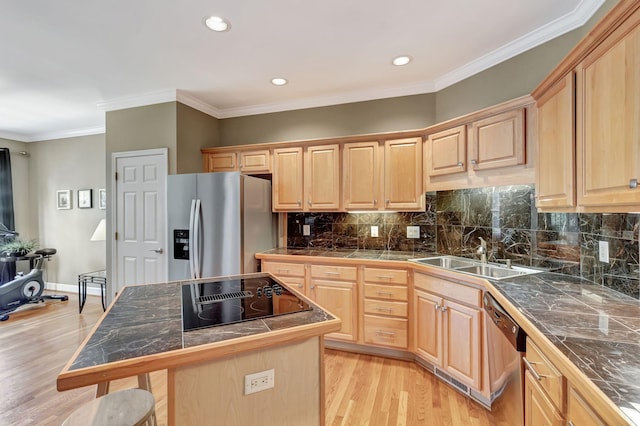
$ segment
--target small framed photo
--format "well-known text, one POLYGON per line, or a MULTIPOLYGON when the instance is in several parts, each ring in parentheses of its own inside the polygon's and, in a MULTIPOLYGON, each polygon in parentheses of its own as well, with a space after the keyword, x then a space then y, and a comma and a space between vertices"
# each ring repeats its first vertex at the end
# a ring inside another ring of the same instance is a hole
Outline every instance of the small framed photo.
POLYGON ((98 197, 98 205, 99 209, 106 209, 106 205, 107 201, 106 196, 106 189, 99 189, 98 192, 99 196, 98 197))
POLYGON ((83 190, 78 190, 78 208, 92 208, 92 190, 90 189, 81 189, 83 190))
POLYGON ((71 203, 71 190, 58 190, 56 192, 57 208, 60 209, 71 209, 72 204, 71 203))

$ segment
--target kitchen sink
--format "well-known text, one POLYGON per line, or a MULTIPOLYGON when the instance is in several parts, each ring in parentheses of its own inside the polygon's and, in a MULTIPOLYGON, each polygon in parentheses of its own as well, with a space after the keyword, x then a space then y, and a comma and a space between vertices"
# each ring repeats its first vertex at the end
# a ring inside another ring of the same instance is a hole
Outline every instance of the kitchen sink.
POLYGON ((412 259, 412 261, 423 264, 448 269, 453 269, 472 266, 476 263, 470 260, 465 260, 450 256, 442 256, 440 257, 435 257, 416 259, 412 259))
POLYGON ((489 263, 483 263, 470 259, 451 256, 435 256, 435 257, 412 259, 410 261, 421 264, 464 273, 497 280, 538 273, 542 271, 518 266, 516 267, 507 267, 501 264, 489 263))

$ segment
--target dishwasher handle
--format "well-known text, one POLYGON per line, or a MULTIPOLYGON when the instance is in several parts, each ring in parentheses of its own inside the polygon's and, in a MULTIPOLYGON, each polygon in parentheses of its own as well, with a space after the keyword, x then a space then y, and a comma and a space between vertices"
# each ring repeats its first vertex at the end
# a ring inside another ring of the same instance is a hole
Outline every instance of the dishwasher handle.
POLYGON ((489 292, 485 291, 483 296, 484 308, 488 318, 499 331, 506 336, 509 341, 518 352, 526 352, 526 334, 517 323, 506 311, 489 292))

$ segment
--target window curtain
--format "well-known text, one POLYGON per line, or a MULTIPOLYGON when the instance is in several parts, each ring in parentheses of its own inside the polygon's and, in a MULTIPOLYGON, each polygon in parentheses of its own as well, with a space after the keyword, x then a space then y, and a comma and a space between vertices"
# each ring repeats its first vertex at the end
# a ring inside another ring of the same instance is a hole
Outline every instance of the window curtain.
POLYGON ((0 223, 10 230, 15 230, 13 199, 11 165, 10 152, 8 148, 0 148, 0 223))

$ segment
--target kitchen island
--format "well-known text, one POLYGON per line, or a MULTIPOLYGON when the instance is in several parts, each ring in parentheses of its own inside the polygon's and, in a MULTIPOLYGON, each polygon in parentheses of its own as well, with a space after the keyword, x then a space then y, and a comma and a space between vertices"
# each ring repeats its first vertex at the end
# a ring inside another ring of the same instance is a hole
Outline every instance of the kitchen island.
MULTIPOLYGON (((309 304, 310 310, 183 332, 181 293, 183 285, 211 281, 206 279, 198 281, 176 282, 125 287, 58 376, 57 386, 60 391, 102 383, 164 369, 168 370, 168 425, 207 424, 214 420, 222 424, 271 424, 275 425, 324 424, 323 335, 340 328, 340 320, 301 296, 309 304), (245 375, 270 370, 275 372, 274 388, 245 396, 244 381, 245 375)), ((263 277, 267 274, 253 274, 248 277, 263 277)))

